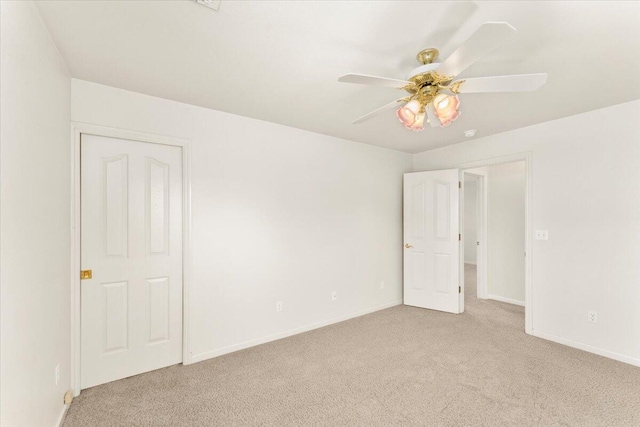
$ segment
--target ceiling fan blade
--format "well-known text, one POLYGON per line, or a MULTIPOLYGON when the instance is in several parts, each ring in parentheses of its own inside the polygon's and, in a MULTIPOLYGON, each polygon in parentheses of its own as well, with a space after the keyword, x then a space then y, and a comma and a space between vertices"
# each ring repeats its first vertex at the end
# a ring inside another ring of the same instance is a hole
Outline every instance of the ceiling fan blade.
POLYGON ((359 74, 346 74, 339 77, 338 80, 340 82, 352 83, 369 85, 390 87, 393 88, 401 88, 412 83, 408 81, 388 78, 359 74))
POLYGON ((547 80, 547 73, 540 73, 538 74, 510 75, 506 76, 496 76, 475 78, 463 79, 455 81, 449 86, 460 85, 453 90, 457 93, 478 93, 501 92, 522 92, 533 91, 541 87, 547 80))
POLYGON ((426 108, 426 113, 431 127, 441 127, 441 123, 439 119, 436 115, 434 109, 433 103, 429 103, 426 108))
POLYGON ((357 119, 352 122, 354 124, 358 124, 366 121, 373 117, 378 115, 383 112, 397 108, 399 108, 399 103, 405 100, 405 98, 400 98, 385 105, 361 117, 357 119))
POLYGON ((481 26, 438 67, 437 71, 440 75, 453 77, 459 74, 475 62, 481 57, 495 48, 499 45, 507 38, 515 33, 516 29, 506 22, 487 22, 481 26))

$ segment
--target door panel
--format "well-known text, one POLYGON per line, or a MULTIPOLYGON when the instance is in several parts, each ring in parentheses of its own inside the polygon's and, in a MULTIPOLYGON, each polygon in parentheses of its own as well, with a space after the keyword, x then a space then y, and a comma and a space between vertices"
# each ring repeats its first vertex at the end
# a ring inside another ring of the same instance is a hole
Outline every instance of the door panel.
POLYGON ((125 349, 128 347, 128 282, 104 283, 104 315, 105 333, 106 337, 103 354, 125 349))
POLYGON ((147 143, 82 134, 81 145, 81 264, 83 270, 92 270, 92 279, 81 281, 81 389, 182 362, 182 153, 179 147, 147 143))
POLYGON ((106 256, 121 256, 126 257, 127 253, 128 233, 127 227, 128 209, 128 155, 120 155, 110 158, 103 158, 103 175, 104 208, 105 226, 102 231, 104 240, 106 241, 106 256))
POLYGON ((448 241, 450 237, 450 221, 451 217, 450 208, 450 187, 449 183, 440 181, 434 181, 435 189, 435 198, 434 202, 435 222, 435 238, 438 240, 448 241))
POLYGON ((405 243, 404 270, 404 304, 454 313, 460 313, 459 299, 459 243, 458 239, 459 221, 459 208, 458 169, 404 174, 404 239, 405 243))
POLYGON ((411 273, 410 278, 411 288, 419 290, 425 290, 427 281, 426 274, 426 264, 425 255, 423 252, 413 251, 410 253, 411 260, 409 260, 410 264, 411 273))
POLYGON ((147 249, 147 254, 166 254, 166 250, 168 246, 169 232, 169 165, 147 156, 146 161, 146 174, 145 178, 146 190, 146 219, 145 223, 146 227, 147 249))
POLYGON ((154 343, 166 341, 169 337, 169 328, 170 318, 169 307, 170 305, 169 300, 170 296, 169 289, 169 277, 162 277, 164 278, 147 279, 149 298, 149 328, 148 343, 154 343))

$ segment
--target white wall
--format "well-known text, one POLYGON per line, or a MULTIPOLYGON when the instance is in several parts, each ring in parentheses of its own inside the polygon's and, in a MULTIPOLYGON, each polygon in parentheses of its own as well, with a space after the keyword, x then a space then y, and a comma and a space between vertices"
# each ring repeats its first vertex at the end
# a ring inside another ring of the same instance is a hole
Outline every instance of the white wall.
POLYGON ((1 182, 0 220, 1 350, 0 426, 54 426, 64 411, 63 396, 70 386, 70 260, 70 154, 69 149, 70 77, 31 1, 1 1, 0 5, 1 25, 1 88, 0 158, 1 182), (55 367, 60 363, 60 383, 55 386, 55 367))
POLYGON ((526 171, 524 162, 520 161, 492 166, 487 168, 487 199, 488 220, 487 225, 487 272, 488 278, 487 287, 488 297, 500 300, 524 305, 525 295, 525 211, 526 189, 526 171))
POLYGON ((193 270, 190 300, 191 348, 194 362, 320 323, 401 302, 402 296, 402 174, 411 170, 412 155, 338 139, 309 132, 77 80, 72 80, 72 120, 106 126, 190 139, 192 147, 193 270), (275 312, 276 301, 284 301, 284 312, 275 312), (339 299, 332 303, 330 295, 335 289, 339 299), (385 289, 380 289, 380 281, 385 281, 385 289))
POLYGON ((464 259, 465 263, 476 264, 477 260, 477 186, 477 179, 470 175, 465 174, 464 193, 464 259))
POLYGON ((532 152, 532 190, 531 209, 533 229, 549 230, 549 241, 533 241, 532 263, 533 267, 532 302, 533 334, 640 365, 640 270, 638 266, 640 254, 640 129, 637 124, 640 112, 639 100, 594 111, 414 155, 414 166, 417 171, 454 167, 458 164, 525 152, 532 152), (591 310, 598 312, 598 324, 588 323, 586 313, 591 310))

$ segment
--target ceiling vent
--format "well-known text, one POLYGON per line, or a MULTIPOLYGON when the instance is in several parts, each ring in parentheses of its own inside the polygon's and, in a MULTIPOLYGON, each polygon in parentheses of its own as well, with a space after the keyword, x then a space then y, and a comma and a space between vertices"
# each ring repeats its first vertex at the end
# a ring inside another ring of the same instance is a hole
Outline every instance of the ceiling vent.
POLYGON ((217 11, 219 9, 220 1, 221 0, 194 0, 199 4, 205 6, 209 8, 217 11))

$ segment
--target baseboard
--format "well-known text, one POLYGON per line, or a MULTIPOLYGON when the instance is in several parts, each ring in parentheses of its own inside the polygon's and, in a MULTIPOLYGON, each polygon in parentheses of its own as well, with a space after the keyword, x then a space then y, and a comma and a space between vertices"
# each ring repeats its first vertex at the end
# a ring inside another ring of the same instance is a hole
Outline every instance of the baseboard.
POLYGON ((640 359, 613 352, 589 345, 567 339, 551 334, 533 329, 530 335, 581 350, 628 364, 640 367, 640 359))
POLYGON ((391 302, 327 320, 307 325, 282 332, 247 341, 218 349, 192 355, 191 362, 194 363, 237 351, 294 335, 306 332, 340 322, 381 310, 402 304, 402 300, 397 300, 391 302))
POLYGON ((488 294, 484 299, 488 299, 495 300, 501 302, 517 305, 521 306, 525 306, 525 302, 523 301, 508 298, 500 296, 488 294))
POLYGON ((55 425, 57 427, 62 427, 64 423, 64 421, 66 417, 67 412, 70 406, 65 404, 59 417, 55 425))

